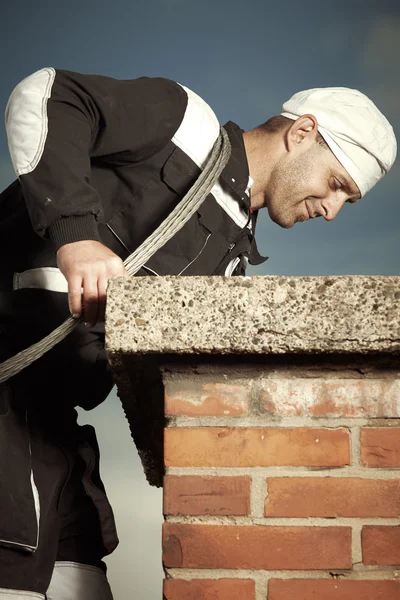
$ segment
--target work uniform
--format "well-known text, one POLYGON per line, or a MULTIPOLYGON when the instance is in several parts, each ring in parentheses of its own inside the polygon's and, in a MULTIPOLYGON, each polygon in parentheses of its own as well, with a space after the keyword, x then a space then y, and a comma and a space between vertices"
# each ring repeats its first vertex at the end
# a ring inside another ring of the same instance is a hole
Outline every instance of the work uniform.
MULTIPOLYGON (((63 244, 84 240, 97 240, 124 259, 140 245, 165 218, 197 179, 221 128, 211 108, 193 92, 172 81, 159 78, 142 78, 124 81, 45 68, 22 81, 12 93, 6 111, 6 125, 11 157, 18 178, 0 197, 0 361, 42 338, 69 316, 66 280, 57 269, 56 252, 63 244)), ((99 455, 93 427, 76 425, 76 405, 90 410, 104 400, 112 388, 112 379, 104 349, 104 329, 101 324, 89 329, 80 324, 68 338, 17 376, 0 386, 0 600, 33 598, 103 600, 111 598, 101 559, 115 548, 118 542, 113 516, 98 472, 99 455)), ((241 129, 231 121, 225 125, 233 152, 219 180, 192 219, 145 264, 137 275, 225 275, 244 274, 247 263, 258 264, 264 259, 258 254, 254 238, 256 217, 249 209, 250 180, 241 129)))

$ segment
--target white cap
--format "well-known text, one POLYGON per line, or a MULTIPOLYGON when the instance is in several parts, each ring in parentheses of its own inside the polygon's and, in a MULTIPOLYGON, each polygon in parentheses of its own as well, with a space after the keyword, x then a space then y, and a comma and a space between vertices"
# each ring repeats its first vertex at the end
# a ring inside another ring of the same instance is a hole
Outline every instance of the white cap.
POLYGON ((305 114, 311 114, 315 116, 318 122, 318 130, 334 154, 358 186, 362 197, 389 171, 395 160, 397 148, 396 140, 392 126, 371 100, 360 91, 342 87, 332 87, 328 88, 317 88, 298 92, 283 105, 281 115, 295 120, 305 114))

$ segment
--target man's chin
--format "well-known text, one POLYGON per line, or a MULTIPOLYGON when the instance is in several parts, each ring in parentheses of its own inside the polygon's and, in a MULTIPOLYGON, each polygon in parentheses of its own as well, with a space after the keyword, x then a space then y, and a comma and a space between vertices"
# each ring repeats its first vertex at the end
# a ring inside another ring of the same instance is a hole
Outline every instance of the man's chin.
POLYGON ((271 213, 273 212, 269 212, 269 215, 272 221, 278 225, 282 228, 288 229, 294 226, 295 225, 295 221, 287 219, 286 219, 281 215, 276 215, 271 213))
POLYGON ((289 222, 291 223, 284 222, 286 223, 277 223, 281 226, 280 227, 287 229, 292 228, 295 224, 295 222, 289 222))
POLYGON ((279 208, 280 208, 279 203, 275 202, 265 199, 265 207, 267 208, 269 216, 272 221, 278 225, 283 228, 288 229, 294 226, 297 220, 291 215, 290 216, 290 211, 280 211, 279 208))

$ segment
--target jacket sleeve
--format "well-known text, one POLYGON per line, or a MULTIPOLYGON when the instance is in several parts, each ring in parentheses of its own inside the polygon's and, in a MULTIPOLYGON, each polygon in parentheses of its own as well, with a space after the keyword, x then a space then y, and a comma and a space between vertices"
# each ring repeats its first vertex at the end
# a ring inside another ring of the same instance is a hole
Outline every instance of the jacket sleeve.
POLYGON ((110 165, 128 165, 145 159, 157 153, 170 141, 182 121, 187 103, 187 96, 183 88, 174 82, 160 78, 142 78, 123 81, 101 76, 82 74, 46 68, 31 75, 18 84, 11 95, 6 110, 6 127, 11 158, 22 188, 34 230, 40 235, 51 239, 57 249, 64 244, 85 239, 100 240, 96 221, 102 218, 102 203, 100 193, 90 184, 91 160, 97 158, 110 165))

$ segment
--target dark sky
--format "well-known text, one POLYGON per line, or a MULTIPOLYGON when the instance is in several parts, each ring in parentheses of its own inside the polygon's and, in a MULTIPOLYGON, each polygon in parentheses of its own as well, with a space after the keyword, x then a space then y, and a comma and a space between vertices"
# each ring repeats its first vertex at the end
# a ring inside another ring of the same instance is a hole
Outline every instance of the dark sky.
MULTIPOLYGON (((14 86, 24 77, 45 66, 127 78, 143 75, 170 77, 191 88, 210 103, 222 123, 230 119, 247 129, 280 112, 282 103, 299 90, 313 87, 334 86, 354 87, 369 95, 393 125, 397 136, 400 131, 399 93, 400 51, 400 4, 398 0, 302 0, 271 1, 267 0, 150 0, 139 2, 120 0, 112 2, 71 0, 67 2, 15 0, 2 10, 0 105, 4 108, 14 86)), ((399 194, 400 170, 397 163, 387 177, 358 204, 346 206, 332 224, 319 219, 284 230, 270 222, 265 210, 259 221, 258 235, 260 251, 271 258, 251 274, 315 275, 322 274, 377 274, 400 275, 399 194)), ((104 460, 104 477, 116 506, 122 541, 120 548, 110 560, 110 575, 114 588, 115 600, 131 600, 130 589, 135 586, 138 598, 159 600, 161 574, 159 554, 160 493, 147 488, 141 476, 115 395, 111 395, 107 403, 87 418, 98 425, 104 460)), ((14 179, 3 127, 0 134, 0 186, 4 187, 14 179)))

